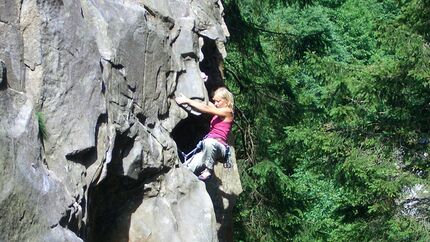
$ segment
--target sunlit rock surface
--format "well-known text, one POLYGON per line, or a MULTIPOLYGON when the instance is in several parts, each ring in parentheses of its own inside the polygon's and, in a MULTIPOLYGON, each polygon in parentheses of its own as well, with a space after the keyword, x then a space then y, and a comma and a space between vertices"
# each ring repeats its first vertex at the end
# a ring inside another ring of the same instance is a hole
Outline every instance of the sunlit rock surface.
POLYGON ((229 34, 223 21, 221 1, 161 0, 13 0, 0 2, 0 241, 230 241, 220 229, 224 215, 215 212, 230 212, 235 199, 241 190, 238 175, 225 177, 219 174, 219 179, 237 179, 226 183, 235 184, 225 209, 215 209, 204 183, 180 165, 177 154, 177 144, 172 138, 172 131, 190 114, 175 103, 172 97, 179 92, 207 103, 210 90, 223 84, 221 65, 226 54, 224 44, 229 34), (207 83, 202 80, 202 71, 209 76, 207 83))

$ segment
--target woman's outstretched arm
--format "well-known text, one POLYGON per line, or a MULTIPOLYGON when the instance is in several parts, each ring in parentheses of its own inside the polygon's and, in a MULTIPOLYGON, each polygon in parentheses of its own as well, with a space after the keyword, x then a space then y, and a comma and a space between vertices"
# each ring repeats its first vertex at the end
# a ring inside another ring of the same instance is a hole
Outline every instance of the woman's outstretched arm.
POLYGON ((194 100, 188 98, 181 94, 180 95, 180 96, 175 98, 175 101, 179 104, 187 104, 191 106, 201 112, 219 116, 224 117, 229 119, 232 118, 232 112, 231 108, 227 107, 222 107, 218 108, 214 105, 211 103, 213 105, 208 105, 204 103, 194 100))

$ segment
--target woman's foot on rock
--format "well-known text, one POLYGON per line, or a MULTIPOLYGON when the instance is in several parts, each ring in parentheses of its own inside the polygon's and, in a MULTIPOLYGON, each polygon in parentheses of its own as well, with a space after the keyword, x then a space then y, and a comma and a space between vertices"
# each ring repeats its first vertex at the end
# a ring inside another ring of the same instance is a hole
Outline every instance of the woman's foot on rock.
POLYGON ((212 176, 212 174, 210 170, 208 169, 204 169, 206 170, 203 170, 201 174, 198 177, 198 179, 202 181, 206 181, 210 179, 212 176))

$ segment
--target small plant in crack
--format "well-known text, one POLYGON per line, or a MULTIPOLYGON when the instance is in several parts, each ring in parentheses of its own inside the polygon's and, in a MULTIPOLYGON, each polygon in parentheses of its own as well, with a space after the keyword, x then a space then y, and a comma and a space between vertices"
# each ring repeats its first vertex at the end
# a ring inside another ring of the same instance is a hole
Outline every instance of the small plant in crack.
POLYGON ((39 127, 38 136, 39 138, 42 142, 48 138, 48 133, 47 131, 45 118, 42 112, 39 111, 37 112, 36 113, 38 124, 38 129, 39 127))

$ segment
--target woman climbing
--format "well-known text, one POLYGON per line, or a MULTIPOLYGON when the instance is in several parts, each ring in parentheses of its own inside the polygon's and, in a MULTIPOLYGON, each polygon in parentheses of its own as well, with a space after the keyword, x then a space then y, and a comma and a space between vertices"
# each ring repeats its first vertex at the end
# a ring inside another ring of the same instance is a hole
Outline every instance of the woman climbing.
POLYGON ((208 105, 195 100, 192 100, 182 95, 181 95, 175 99, 178 104, 187 104, 201 112, 214 115, 210 123, 210 130, 202 142, 203 146, 199 156, 194 156, 194 158, 202 156, 198 161, 193 161, 193 166, 188 166, 193 172, 197 171, 199 167, 204 167, 204 169, 198 177, 200 180, 205 181, 211 178, 215 161, 222 158, 225 158, 228 149, 227 138, 231 130, 234 117, 233 111, 234 101, 232 93, 228 91, 225 87, 219 87, 214 93, 213 99, 214 103, 209 102, 208 105))

